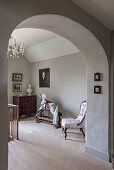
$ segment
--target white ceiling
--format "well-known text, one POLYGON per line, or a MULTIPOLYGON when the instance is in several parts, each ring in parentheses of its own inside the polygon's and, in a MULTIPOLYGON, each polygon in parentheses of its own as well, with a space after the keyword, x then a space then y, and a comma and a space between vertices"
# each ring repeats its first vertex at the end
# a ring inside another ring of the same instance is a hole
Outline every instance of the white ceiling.
POLYGON ((58 37, 58 35, 56 34, 45 30, 33 28, 22 28, 18 29, 15 29, 12 34, 16 39, 18 43, 22 43, 24 42, 26 46, 26 48, 30 47, 37 44, 41 43, 45 41, 47 41, 54 38, 58 37))
POLYGON ((108 28, 111 30, 114 30, 114 0, 70 0, 73 2, 88 13, 94 17, 102 23, 108 28))
POLYGON ((32 28, 21 28, 19 29, 15 29, 11 36, 14 36, 16 38, 17 44, 24 43, 25 45, 25 49, 24 56, 31 62, 42 61, 40 60, 50 59, 66 55, 79 52, 79 50, 68 40, 63 37, 56 34, 52 32, 40 29, 32 28))

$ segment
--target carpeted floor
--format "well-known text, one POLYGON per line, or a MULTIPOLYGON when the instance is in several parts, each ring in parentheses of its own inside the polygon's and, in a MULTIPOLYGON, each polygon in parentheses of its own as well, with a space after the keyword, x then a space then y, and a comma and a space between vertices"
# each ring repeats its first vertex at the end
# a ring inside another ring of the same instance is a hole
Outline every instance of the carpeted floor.
POLYGON ((19 141, 15 140, 14 142, 10 142, 9 145, 9 166, 8 170, 111 170, 111 164, 90 156, 84 153, 84 146, 85 142, 83 137, 79 132, 78 134, 74 133, 69 133, 68 136, 68 140, 64 140, 64 135, 61 131, 61 129, 57 129, 57 130, 51 125, 43 123, 38 123, 40 124, 35 123, 35 119, 33 118, 24 118, 20 121, 19 126, 19 141))

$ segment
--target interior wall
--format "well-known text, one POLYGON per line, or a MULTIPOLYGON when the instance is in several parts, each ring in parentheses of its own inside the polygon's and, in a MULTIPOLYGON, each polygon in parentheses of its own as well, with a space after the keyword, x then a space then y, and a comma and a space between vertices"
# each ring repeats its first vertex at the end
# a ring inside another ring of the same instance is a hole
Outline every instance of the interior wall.
POLYGON ((40 103, 39 95, 43 93, 46 93, 49 100, 53 101, 59 105, 59 110, 62 111, 62 112, 65 117, 73 117, 79 114, 80 104, 82 101, 87 99, 86 90, 87 92, 86 85, 86 66, 82 55, 80 52, 76 53, 60 57, 32 63, 31 69, 32 77, 32 83, 34 87, 35 93, 37 94, 38 98, 38 107, 40 103), (50 88, 39 88, 39 69, 43 69, 45 68, 50 68, 50 88))
POLYGON ((18 95, 27 95, 26 88, 27 90, 28 84, 29 84, 31 79, 30 74, 30 63, 24 56, 20 56, 20 58, 9 58, 8 61, 8 103, 12 104, 13 102, 13 96, 18 95), (22 83, 22 92, 12 92, 12 84, 15 83, 22 83), (12 73, 21 73, 22 75, 22 82, 13 82, 12 79, 12 73))
POLYGON ((54 15, 38 15, 40 16, 35 16, 27 19, 20 24, 18 28, 38 28, 54 32, 64 37, 69 40, 75 45, 76 45, 83 55, 87 66, 87 100, 88 104, 87 117, 87 126, 86 132, 87 136, 86 141, 85 152, 92 155, 100 158, 106 161, 109 161, 109 69, 107 57, 105 52, 102 46, 93 34, 81 25, 78 23, 73 21, 68 18, 62 16, 54 15), (100 72, 102 76, 102 77, 101 81, 97 82, 94 81, 94 73, 97 73, 95 72, 100 72), (102 90, 101 94, 94 94, 94 86, 96 85, 100 85, 102 89, 102 90))
MULTIPOLYGON (((7 92, 7 83, 8 79, 7 74, 7 56, 5 59, 4 55, 5 56, 7 52, 5 49, 2 54, 2 56, 0 53, 0 79, 1 77, 0 86, 0 99, 1 97, 0 102, 0 137, 1 135, 0 140, 0 170, 7 170, 8 162, 8 133, 8 109, 7 105, 8 101, 7 92)), ((1 48, 3 49, 5 45, 6 44, 2 43, 0 45, 0 50, 1 48)), ((5 36, 0 34, 3 39, 2 35, 3 36, 5 36)))
POLYGON ((112 158, 112 154, 114 158, 114 31, 112 31, 111 34, 111 59, 109 65, 110 63, 110 118, 109 129, 110 127, 109 132, 110 132, 109 135, 110 135, 109 138, 110 146, 109 151, 111 155, 111 156, 110 160, 112 158))
MULTIPOLYGON (((49 1, 41 0, 32 0, 28 3, 24 0, 17 1, 11 0, 13 1, 1 1, 1 8, 0 13, 1 11, 0 20, 1 22, 0 35, 2 42, 1 44, 0 42, 0 56, 1 60, 0 65, 0 79, 1 77, 0 86, 0 92, 2 100, 0 100, 0 117, 1 115, 0 124, 0 134, 1 138, 0 143, 0 167, 2 170, 6 170, 8 166, 8 158, 7 160, 8 155, 7 148, 8 129, 7 102, 7 58, 7 45, 10 35, 17 25, 25 19, 32 16, 43 14, 55 14, 63 16, 66 16, 67 18, 71 18, 73 21, 78 22, 81 24, 93 33, 98 39, 104 48, 107 55, 110 57, 110 30, 108 30, 105 26, 89 15, 84 11, 82 9, 66 0, 60 1, 62 0, 56 1, 58 0, 47 0, 49 1), (22 9, 22 5, 23 3, 23 7, 22 9), (27 9, 29 10, 24 10, 27 9)), ((95 136, 99 143, 100 139, 99 138, 95 136)), ((64 28, 67 28, 67 26, 62 28, 65 30, 64 28)), ((93 129, 92 131, 93 135, 94 135, 93 129)), ((102 141, 105 141, 104 137, 102 141)), ((106 102, 105 105, 103 102, 103 106, 105 106, 106 102)), ((73 32, 70 32, 70 36, 71 34, 73 32)), ((101 133, 101 139, 102 137, 102 133, 101 133)), ((90 56, 92 56, 91 54, 90 52, 90 56)), ((96 53, 96 57, 98 56, 96 53)), ((99 150, 98 148, 95 149, 99 150)), ((104 109, 103 112, 105 112, 104 109)), ((76 28, 75 31, 76 33, 76 28)), ((106 140, 107 142, 107 137, 106 140)))

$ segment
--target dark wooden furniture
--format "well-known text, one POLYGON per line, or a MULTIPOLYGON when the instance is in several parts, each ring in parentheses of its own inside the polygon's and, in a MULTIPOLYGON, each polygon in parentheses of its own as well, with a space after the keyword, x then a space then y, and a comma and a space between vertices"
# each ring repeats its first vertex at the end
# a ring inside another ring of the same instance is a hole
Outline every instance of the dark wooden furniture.
POLYGON ((36 95, 31 95, 33 96, 13 96, 13 104, 20 106, 19 107, 19 117, 23 115, 30 115, 34 113, 35 115, 37 111, 37 107, 36 100, 37 102, 36 95))

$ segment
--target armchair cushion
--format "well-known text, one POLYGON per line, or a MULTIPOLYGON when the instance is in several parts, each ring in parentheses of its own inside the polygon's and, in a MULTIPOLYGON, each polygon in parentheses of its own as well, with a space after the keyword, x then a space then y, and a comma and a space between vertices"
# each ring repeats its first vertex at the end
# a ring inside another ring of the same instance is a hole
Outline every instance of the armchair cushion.
POLYGON ((69 118, 65 118, 67 119, 62 119, 62 127, 64 127, 68 129, 72 129, 81 128, 82 126, 83 125, 79 125, 79 126, 77 125, 81 122, 76 118, 77 119, 69 118))
POLYGON ((85 115, 87 111, 87 103, 85 100, 83 103, 82 101, 80 108, 80 112, 77 118, 76 119, 70 118, 62 119, 62 127, 69 129, 72 129, 83 128, 84 118, 85 120, 85 115))

